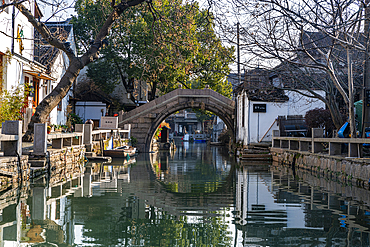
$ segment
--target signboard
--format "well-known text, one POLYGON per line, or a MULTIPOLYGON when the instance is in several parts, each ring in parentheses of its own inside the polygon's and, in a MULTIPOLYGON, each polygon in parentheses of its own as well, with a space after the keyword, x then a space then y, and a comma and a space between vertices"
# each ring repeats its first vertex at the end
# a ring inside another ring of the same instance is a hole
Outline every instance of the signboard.
POLYGON ((101 124, 100 128, 107 129, 117 129, 118 127, 118 117, 101 117, 101 124))
POLYGON ((262 113, 266 113, 266 104, 253 104, 253 112, 262 113))

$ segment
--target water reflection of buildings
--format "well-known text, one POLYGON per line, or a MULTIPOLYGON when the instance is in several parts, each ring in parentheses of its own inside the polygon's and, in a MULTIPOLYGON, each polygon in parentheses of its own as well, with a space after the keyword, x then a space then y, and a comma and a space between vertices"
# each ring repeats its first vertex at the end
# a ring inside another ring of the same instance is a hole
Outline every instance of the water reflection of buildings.
POLYGON ((76 239, 76 230, 82 227, 83 223, 75 214, 72 204, 72 200, 79 198, 91 198, 94 186, 98 183, 107 190, 114 187, 117 188, 117 183, 125 183, 129 182, 128 178, 129 170, 128 166, 114 166, 114 164, 107 166, 92 163, 86 166, 84 174, 71 175, 71 179, 53 184, 49 186, 47 179, 44 177, 35 182, 31 185, 24 185, 21 189, 15 188, 0 195, 0 247, 15 246, 27 246, 42 243, 42 246, 70 246, 75 245, 76 239))
POLYGON ((232 159, 225 158, 225 153, 221 153, 221 150, 216 147, 205 146, 205 144, 194 144, 190 145, 186 142, 177 144, 178 151, 174 153, 170 152, 161 152, 150 154, 150 160, 153 171, 157 179, 167 186, 170 191, 178 193, 192 193, 200 189, 198 184, 204 184, 216 190, 223 183, 222 180, 228 176, 232 166, 232 159))
MULTIPOLYGON (((124 245, 123 240, 132 245, 139 245, 147 235, 153 239, 161 238, 164 231, 168 232, 181 222, 181 227, 187 227, 188 232, 198 231, 200 237, 204 226, 208 225, 207 234, 217 227, 225 225, 227 220, 234 220, 229 226, 232 231, 235 224, 235 246, 369 246, 369 208, 353 199, 350 194, 357 188, 343 187, 339 195, 317 186, 319 185, 333 188, 334 181, 325 183, 319 178, 307 177, 310 184, 295 180, 293 175, 279 168, 257 165, 248 165, 235 172, 223 154, 218 151, 198 153, 196 145, 193 150, 187 149, 186 153, 191 159, 175 154, 166 155, 158 153, 157 160, 167 164, 167 173, 162 169, 159 177, 153 172, 151 164, 140 160, 137 165, 130 167, 115 165, 87 164, 84 173, 67 181, 60 182, 49 186, 44 180, 19 190, 15 189, 0 195, 0 246, 26 246, 42 242, 56 246, 73 246, 82 244, 110 246, 124 245), (208 177, 203 184, 209 185, 208 181, 222 181, 215 191, 206 193, 204 189, 199 193, 194 193, 195 180, 184 177, 185 173, 191 176, 199 172, 198 158, 205 163, 202 172, 213 171, 213 175, 208 177), (181 184, 178 190, 173 191, 167 186, 168 182, 181 184), (233 176, 219 176, 225 171, 230 171, 233 176), (235 204, 234 215, 227 216, 232 210, 235 204), (220 216, 218 221, 213 221, 215 216, 220 216), (177 174, 177 180, 172 172, 177 174)), ((362 190, 363 197, 370 196, 370 191, 362 190)), ((152 243, 147 246, 159 246, 152 243)), ((305 176, 297 172, 299 177, 305 176)))
MULTIPOLYGON (((188 214, 193 220, 190 226, 195 224, 195 218, 215 214, 215 211, 232 203, 232 197, 223 200, 224 204, 219 200, 223 193, 219 193, 209 197, 205 195, 199 198, 188 198, 182 197, 178 198, 173 194, 167 194, 165 188, 150 177, 151 172, 146 162, 132 168, 111 164, 106 165, 98 164, 88 164, 85 168, 85 172, 72 179, 48 186, 47 182, 43 180, 23 189, 24 191, 21 196, 17 198, 17 189, 1 196, 0 215, 0 246, 28 246, 42 243, 42 246, 74 246, 85 242, 97 243, 101 241, 110 241, 110 236, 115 236, 119 233, 127 235, 125 239, 137 244, 143 234, 139 232, 132 234, 137 222, 143 222, 147 228, 155 232, 156 226, 152 224, 153 218, 158 222, 166 222, 170 218, 175 221, 188 214)), ((119 239, 118 235, 115 239, 119 239)))
POLYGON ((232 158, 227 158, 227 153, 225 153, 225 150, 214 147, 206 146, 203 144, 190 144, 187 142, 178 142, 176 144, 178 151, 174 153, 169 153, 163 152, 155 153, 150 156, 151 163, 160 162, 161 164, 165 164, 165 169, 161 169, 165 171, 169 170, 170 173, 174 175, 183 174, 193 171, 196 169, 197 162, 202 164, 204 166, 210 165, 214 168, 216 172, 220 173, 229 172, 231 168, 232 158), (168 162, 172 163, 170 167, 168 167, 168 162))
POLYGON ((48 187, 44 180, 40 183, 36 183, 31 186, 25 186, 19 193, 18 189, 14 189, 2 195, 0 203, 1 210, 0 233, 0 246, 26 246, 30 244, 43 243, 49 243, 62 244, 68 242, 73 243, 73 239, 66 239, 65 236, 73 236, 74 222, 70 205, 69 204, 68 197, 72 195, 76 197, 85 195, 88 191, 83 191, 83 185, 84 181, 80 176, 67 181, 48 187))
POLYGON ((366 219, 368 207, 349 201, 353 198, 342 198, 329 192, 324 192, 307 184, 294 180, 292 174, 284 174, 278 170, 270 169, 266 166, 256 165, 258 166, 244 166, 237 172, 235 218, 236 229, 235 238, 236 246, 244 246, 250 244, 254 246, 316 246, 321 245, 332 246, 330 242, 337 246, 369 246, 369 224, 366 219))

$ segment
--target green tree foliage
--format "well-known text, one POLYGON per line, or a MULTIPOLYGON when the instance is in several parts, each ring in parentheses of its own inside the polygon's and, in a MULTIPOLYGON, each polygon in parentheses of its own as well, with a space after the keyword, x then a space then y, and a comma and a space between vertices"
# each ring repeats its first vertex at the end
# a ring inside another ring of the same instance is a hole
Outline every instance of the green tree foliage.
MULTIPOLYGON (((183 84, 185 88, 204 88, 207 83, 211 89, 231 98, 231 85, 227 82, 226 77, 230 72, 229 65, 232 61, 234 49, 225 47, 217 37, 214 31, 213 15, 206 11, 200 9, 198 3, 184 3, 179 0, 174 1, 160 0, 152 3, 151 7, 139 6, 127 10, 113 28, 108 38, 109 44, 102 50, 100 58, 97 62, 89 65, 88 76, 92 79, 107 92, 112 91, 116 84, 121 83, 127 88, 132 78, 144 81, 150 84, 151 98, 153 99, 157 90, 162 94, 169 92, 177 88, 179 84, 183 84)), ((88 46, 89 42, 99 29, 102 22, 109 11, 110 7, 109 2, 100 1, 98 2, 77 0, 76 9, 78 16, 73 21, 80 46, 80 51, 85 51, 88 46)))
POLYGON ((22 108, 24 107, 25 103, 26 95, 29 91, 27 86, 26 88, 22 86, 20 86, 16 87, 9 91, 7 90, 3 90, 0 94, 0 128, 2 124, 2 123, 7 120, 19 120, 23 118, 22 108))

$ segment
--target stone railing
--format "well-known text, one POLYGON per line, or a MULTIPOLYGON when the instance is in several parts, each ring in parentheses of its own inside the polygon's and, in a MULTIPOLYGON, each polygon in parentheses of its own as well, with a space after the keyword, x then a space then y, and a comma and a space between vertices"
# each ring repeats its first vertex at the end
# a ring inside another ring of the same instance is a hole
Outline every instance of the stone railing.
POLYGON ((94 141, 111 139, 110 138, 112 135, 114 139, 115 138, 120 139, 120 138, 125 139, 129 139, 129 130, 115 129, 108 130, 106 129, 100 129, 98 130, 93 130, 92 133, 92 140, 94 141))
POLYGON ((59 149, 70 147, 74 145, 85 145, 86 149, 91 151, 91 147, 94 141, 107 140, 112 136, 117 139, 122 139, 126 138, 130 136, 130 130, 129 126, 124 129, 105 129, 93 130, 91 124, 75 124, 75 132, 71 133, 53 133, 47 134, 47 124, 35 124, 34 130, 35 132, 34 137, 33 154, 42 156, 46 155, 47 149, 47 142, 50 141, 52 142, 52 148, 59 149))
POLYGON ((2 125, 0 137, 1 149, 4 154, 4 156, 13 156, 22 155, 22 122, 20 121, 5 121, 2 125))
POLYGON ((83 145, 83 133, 73 132, 75 133, 62 133, 48 134, 47 136, 47 140, 52 141, 52 148, 61 149, 65 147, 70 147, 74 145, 83 145))
POLYGON ((292 151, 307 152, 314 153, 326 153, 330 155, 342 155, 342 149, 343 145, 347 146, 348 150, 347 157, 362 157, 362 144, 370 144, 370 139, 362 138, 323 138, 323 129, 319 128, 312 128, 312 138, 302 137, 280 137, 280 134, 278 130, 273 130, 272 144, 272 148, 277 148, 284 149, 292 151))
MULTIPOLYGON (((54 132, 50 134, 47 134, 47 124, 35 123, 34 128, 33 155, 45 156, 47 151, 47 143, 48 141, 52 143, 52 148, 58 149, 62 149, 67 147, 71 147, 75 145, 86 145, 84 146, 92 145, 92 141, 103 140, 107 140, 112 136, 117 139, 128 139, 130 136, 130 125, 126 125, 124 129, 108 129, 92 130, 92 124, 75 124, 75 132, 71 133, 58 133, 54 132)), ((13 156, 22 155, 22 121, 5 121, 2 125, 0 137, 1 149, 5 156, 13 156)))
POLYGON ((62 149, 67 147, 71 147, 74 145, 83 145, 84 143, 83 138, 84 140, 84 135, 83 126, 80 126, 80 128, 76 127, 79 131, 72 133, 68 133, 54 132, 50 134, 47 134, 47 124, 43 123, 35 123, 34 128, 33 155, 45 156, 47 151, 47 143, 48 141, 52 143, 52 148, 57 149, 62 149))

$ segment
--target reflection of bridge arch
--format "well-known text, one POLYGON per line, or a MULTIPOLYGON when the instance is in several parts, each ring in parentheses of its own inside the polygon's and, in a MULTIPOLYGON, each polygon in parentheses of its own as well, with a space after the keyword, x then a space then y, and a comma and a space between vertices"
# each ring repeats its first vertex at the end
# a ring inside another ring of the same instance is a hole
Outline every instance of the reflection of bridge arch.
MULTIPOLYGON (((156 157, 160 159, 154 161, 154 157, 159 153, 149 154, 150 158, 148 156, 145 162, 148 169, 151 179, 155 181, 159 186, 165 190, 175 198, 201 196, 211 196, 215 194, 221 194, 228 191, 234 187, 235 179, 235 165, 231 165, 230 170, 222 171, 227 173, 228 175, 222 177, 222 179, 217 179, 213 181, 209 180, 202 185, 201 183, 187 184, 186 188, 190 191, 179 191, 177 187, 175 191, 169 185, 173 182, 180 182, 178 181, 172 181, 168 183, 166 180, 166 175, 160 179, 161 175, 156 174, 154 163, 157 161, 163 166, 166 162, 163 162, 163 157, 156 157), (192 191, 192 185, 201 185, 200 187, 197 187, 195 191, 192 191), (212 189, 212 185, 214 186, 212 189), (208 190, 201 190, 206 189, 208 190)), ((168 162, 166 166, 174 163, 181 162, 181 160, 166 161, 168 162)), ((208 164, 214 166, 216 161, 212 160, 212 158, 206 158, 208 162, 209 160, 213 164, 208 164)), ((168 153, 164 152, 158 152, 164 156, 168 155, 168 153)), ((171 168, 167 167, 165 171, 167 171, 171 168)), ((175 175, 180 177, 183 175, 177 174, 175 175)), ((189 163, 187 164, 191 166, 193 164, 189 163)), ((202 174, 201 177, 205 177, 202 174)), ((183 179, 179 179, 183 181, 183 179)), ((186 180, 188 182, 190 180, 186 180)), ((163 170, 160 171, 163 172, 163 170)))
POLYGON ((149 156, 150 154, 139 154, 137 164, 130 169, 130 183, 124 186, 132 186, 131 183, 135 184, 135 190, 130 190, 134 192, 135 196, 150 205, 164 209, 170 213, 177 216, 188 214, 184 211, 197 209, 200 216, 204 216, 208 217, 214 215, 214 212, 221 210, 235 203, 234 197, 229 195, 234 194, 233 190, 235 181, 235 167, 233 164, 228 174, 224 179, 220 180, 220 185, 215 191, 199 194, 175 192, 167 189, 162 182, 159 181, 153 169, 149 156))
POLYGON ((177 89, 146 104, 122 115, 119 120, 119 125, 121 128, 125 124, 131 124, 131 136, 137 138, 138 142, 138 149, 142 152, 150 151, 151 142, 157 128, 162 121, 172 114, 182 109, 193 108, 208 110, 212 112, 221 118, 234 135, 234 116, 235 102, 210 89, 177 89))

